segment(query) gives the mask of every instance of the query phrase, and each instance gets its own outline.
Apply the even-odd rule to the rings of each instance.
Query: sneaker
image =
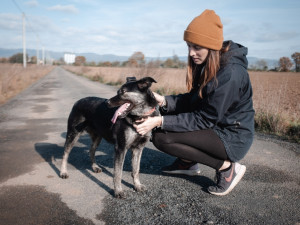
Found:
[[[198,163],[192,162],[186,162],[178,158],[177,158],[172,165],[167,166],[162,168],[162,172],[172,174],[182,174],[192,176],[199,175],[200,173],[200,169]]]
[[[216,184],[215,186],[211,186],[208,188],[208,192],[212,194],[222,196],[227,194],[236,186],[243,176],[246,170],[245,166],[238,163],[232,163],[230,169],[225,171],[217,171],[216,174]]]

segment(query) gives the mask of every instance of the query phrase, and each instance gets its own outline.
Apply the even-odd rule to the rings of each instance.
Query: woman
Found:
[[[201,15],[193,19],[185,31],[184,36],[189,52],[186,81],[188,93],[164,97],[155,93],[156,98],[161,108],[162,116],[158,117],[150,117],[140,124],[135,126],[137,132],[143,135],[156,127],[162,128],[153,130],[153,142],[157,149],[179,158],[171,165],[162,169],[165,173],[195,175],[199,173],[198,163],[206,165],[216,170],[216,184],[208,188],[209,193],[217,195],[226,195],[232,190],[244,175],[246,167],[238,163],[247,153],[253,141],[254,129],[254,113],[252,101],[252,89],[247,69],[246,48],[231,41],[223,42],[223,27],[219,17],[213,10],[205,10]]]

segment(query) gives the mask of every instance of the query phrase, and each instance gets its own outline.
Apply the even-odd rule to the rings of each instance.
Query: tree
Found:
[[[291,58],[285,57],[281,57],[279,61],[279,71],[281,71],[286,72],[290,70],[293,65],[290,59]]]
[[[119,61],[115,61],[111,63],[111,66],[114,67],[119,67],[121,63]]]
[[[9,58],[9,62],[12,63],[23,63],[23,53],[18,53],[16,54],[15,54]],[[28,56],[26,53],[26,61],[28,61]]]
[[[75,63],[73,63],[77,66],[80,66],[85,64],[86,60],[87,59],[83,56],[76,56],[75,59]]]
[[[259,70],[263,70],[264,71],[268,70],[267,62],[265,60],[261,59],[262,60],[258,60],[256,63]]]
[[[10,60],[8,58],[2,57],[0,59],[0,63],[6,63]]]
[[[37,63],[37,57],[36,56],[32,56],[30,59],[30,63],[35,64]]]
[[[163,63],[161,60],[157,59],[156,60],[148,62],[147,65],[148,68],[159,68]]]
[[[170,58],[169,58],[165,60],[163,64],[164,67],[167,68],[172,68],[174,64],[173,60]]]
[[[141,52],[134,52],[131,57],[130,57],[128,61],[129,61],[129,65],[135,67],[137,67],[145,65],[145,61],[144,59],[145,57],[143,53]]]
[[[103,67],[111,67],[112,65],[112,63],[108,61],[103,61],[105,62],[100,62],[99,61],[98,66]]]
[[[292,54],[292,56],[291,56],[295,63],[296,72],[300,72],[300,53],[298,52],[294,52],[296,53]]]
[[[177,55],[173,55],[173,57],[171,58],[167,58],[163,63],[163,67],[166,68],[182,68],[186,67],[186,63],[183,61],[181,61]]]

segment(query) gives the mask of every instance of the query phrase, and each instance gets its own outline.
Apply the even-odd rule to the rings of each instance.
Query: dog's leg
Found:
[[[102,170],[97,164],[95,160],[95,153],[96,149],[99,145],[101,141],[102,137],[98,136],[92,136],[92,140],[93,142],[90,149],[90,157],[92,164],[92,168],[95,173],[99,173],[103,171]]]
[[[81,133],[81,132],[74,131],[70,132],[68,130],[66,140],[64,147],[64,153],[62,161],[60,176],[61,178],[66,179],[69,177],[67,170],[67,164],[69,155],[74,145],[77,141]]]
[[[139,174],[140,166],[140,162],[143,149],[144,148],[133,148],[132,151],[132,174],[135,190],[139,192],[146,190],[146,187],[140,183]]]
[[[116,148],[115,150],[114,165],[114,189],[115,197],[118,198],[125,198],[125,195],[121,185],[122,175],[123,168],[125,156],[127,151],[127,149],[120,149]]]

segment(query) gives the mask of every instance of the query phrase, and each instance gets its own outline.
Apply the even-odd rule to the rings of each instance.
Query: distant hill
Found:
[[[93,61],[97,63],[100,62],[108,61],[112,62],[114,61],[118,61],[122,62],[127,61],[130,56],[120,56],[112,54],[102,54],[102,55],[94,53],[75,53],[75,55],[85,56],[87,62],[91,62]],[[0,57],[9,57],[17,53],[21,53],[24,51],[21,49],[10,49],[0,48]],[[65,52],[45,51],[45,57],[56,60],[63,58]],[[263,59],[267,62],[268,68],[271,69],[277,67],[279,59],[278,60],[270,59]],[[247,56],[248,60],[249,68],[251,65],[255,65],[257,61],[262,60],[262,59],[263,58],[252,57],[248,57]],[[29,57],[36,56],[36,50],[31,49],[27,49],[26,52],[27,53]],[[179,60],[187,62],[187,56],[179,56]],[[149,61],[158,59],[157,57],[145,57],[146,61]],[[162,57],[158,58],[163,61],[168,58],[172,58],[172,56],[168,57]],[[39,57],[41,58],[42,54],[41,50],[39,53]]]
[[[129,56],[119,56],[111,54],[105,54],[101,55],[94,53],[75,53],[75,55],[77,55],[84,56],[88,62],[92,62],[92,61],[96,62],[109,61],[120,61],[122,62],[128,60]],[[21,53],[24,51],[21,49],[8,49],[0,48],[0,57],[9,57],[17,53]],[[58,60],[64,57],[65,52],[45,51],[45,57],[56,60]],[[37,51],[32,49],[28,49],[27,48],[26,53],[29,57],[36,56]],[[39,57],[43,56],[42,55],[42,51],[39,51]]]

